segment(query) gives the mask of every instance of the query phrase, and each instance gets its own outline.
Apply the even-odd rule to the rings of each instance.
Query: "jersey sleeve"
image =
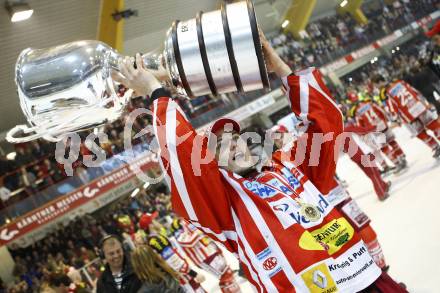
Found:
[[[333,178],[336,170],[336,162],[339,151],[334,149],[337,136],[343,132],[343,116],[328,89],[325,85],[318,70],[310,68],[288,76],[283,79],[283,83],[286,88],[292,111],[296,114],[303,123],[307,142],[305,149],[305,159],[301,162],[295,162],[302,172],[303,171],[316,187],[324,194],[328,194],[334,186]],[[303,151],[297,146],[295,152]],[[295,157],[293,153],[291,157]]]
[[[153,125],[155,136],[159,144],[160,154],[160,164],[167,183],[171,191],[172,196],[171,200],[173,209],[176,213],[216,240],[220,241],[228,248],[232,250],[229,241],[234,239],[235,231],[232,218],[230,201],[226,187],[227,183],[223,178],[214,157],[206,163],[202,159],[210,155],[202,136],[198,136],[181,109],[171,98],[163,96],[155,100],[152,106],[153,114]]]

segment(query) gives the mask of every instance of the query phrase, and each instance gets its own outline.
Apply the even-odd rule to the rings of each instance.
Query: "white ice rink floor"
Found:
[[[348,183],[348,189],[351,195],[372,220],[372,225],[376,232],[385,254],[386,260],[390,267],[389,273],[396,281],[403,282],[408,286],[408,291],[412,293],[435,293],[440,292],[440,162],[433,159],[431,150],[416,138],[411,138],[408,132],[403,128],[394,129],[397,139],[407,156],[409,168],[398,176],[392,175],[386,178],[392,182],[390,197],[384,202],[380,202],[374,193],[372,185],[369,180],[355,164],[346,156],[340,158],[338,165],[338,175]],[[203,285],[208,292],[220,292],[214,278],[207,273],[203,273],[207,278]],[[230,253],[225,252],[233,270],[238,268],[238,263]],[[251,286],[243,279],[239,279],[243,292],[252,292]]]

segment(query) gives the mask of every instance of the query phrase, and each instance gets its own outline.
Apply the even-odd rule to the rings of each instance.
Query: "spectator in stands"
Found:
[[[50,160],[46,159],[42,161],[39,164],[34,167],[36,173],[36,177],[43,180],[43,181],[42,185],[45,187],[50,186],[54,184],[54,179],[52,175],[50,175],[56,171],[54,171],[50,170],[50,164],[46,163]]]
[[[39,140],[35,140],[30,143],[32,145],[28,146],[31,148],[31,153],[33,157],[33,158],[38,159],[44,156],[45,155],[45,151],[43,150],[42,145],[44,143],[37,141]]]
[[[83,221],[82,225],[81,234],[82,238],[83,238],[86,245],[90,248],[91,248],[94,246],[92,240],[93,239],[92,234],[90,230],[87,222],[85,221]]]
[[[406,81],[419,91],[420,91],[430,104],[431,103],[435,108],[439,114],[440,112],[440,102],[436,100],[434,96],[434,92],[436,89],[434,86],[434,84],[439,82],[439,78],[427,67],[422,67],[418,62],[414,62],[412,67],[408,73],[404,75],[404,80]]]
[[[6,174],[8,172],[12,171],[13,167],[12,165],[12,161],[8,160],[4,155],[0,155],[0,176],[2,176]]]
[[[440,78],[440,20],[438,20],[432,28],[432,29],[425,34],[429,37],[432,38],[432,48],[430,51],[429,56],[428,65],[435,74]]]
[[[48,287],[52,289],[54,292],[59,293],[67,293],[71,292],[69,288],[72,282],[70,278],[66,275],[62,273],[55,273],[50,276],[48,284]]]
[[[28,171],[26,167],[21,167],[21,185],[25,187],[28,194],[32,194],[37,191],[36,178],[37,180],[37,178],[33,172],[29,170]]]
[[[127,293],[131,292],[136,293],[142,287],[142,282],[133,271],[131,265],[130,260],[126,257],[120,240],[115,235],[109,235],[102,240],[101,247],[106,263],[105,270],[99,279],[97,285],[97,293]]]
[[[81,185],[88,184],[86,183],[90,182],[90,178],[89,174],[85,168],[86,167],[82,164],[75,169],[75,174],[78,178],[80,181]]]
[[[6,187],[3,184],[0,179],[0,198],[2,202],[2,204],[6,204],[6,203],[9,199],[11,196],[11,191]]]
[[[15,145],[16,152],[15,161],[18,164],[16,165],[22,166],[31,163],[34,159],[32,156],[31,152],[30,154],[30,149],[25,145]]]

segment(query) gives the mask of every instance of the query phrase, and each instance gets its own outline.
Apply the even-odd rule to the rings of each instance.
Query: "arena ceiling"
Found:
[[[20,109],[14,81],[14,67],[17,56],[26,47],[43,48],[77,40],[96,39],[100,5],[100,1],[96,0],[26,0],[34,10],[33,16],[27,21],[11,23],[7,12],[3,5],[3,0],[0,6],[0,54],[1,58],[0,75],[0,134],[0,139],[4,138],[5,131],[18,124],[25,123],[25,119]],[[220,0],[126,0],[125,7],[138,10],[138,17],[132,17],[125,22],[125,53],[132,54],[139,51],[146,52],[158,47],[163,39],[166,30],[174,19],[188,19],[194,17],[197,11],[210,11],[219,8]],[[258,19],[261,26],[265,32],[277,31],[282,21],[282,17],[291,0],[254,0]],[[320,15],[334,13],[334,8],[339,4],[340,0],[318,0],[312,17],[315,18]]]

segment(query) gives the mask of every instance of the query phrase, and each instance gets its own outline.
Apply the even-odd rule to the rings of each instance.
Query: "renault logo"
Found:
[[[327,279],[326,277],[321,271],[317,270],[313,272],[313,283],[320,288],[323,289],[327,287]]]

